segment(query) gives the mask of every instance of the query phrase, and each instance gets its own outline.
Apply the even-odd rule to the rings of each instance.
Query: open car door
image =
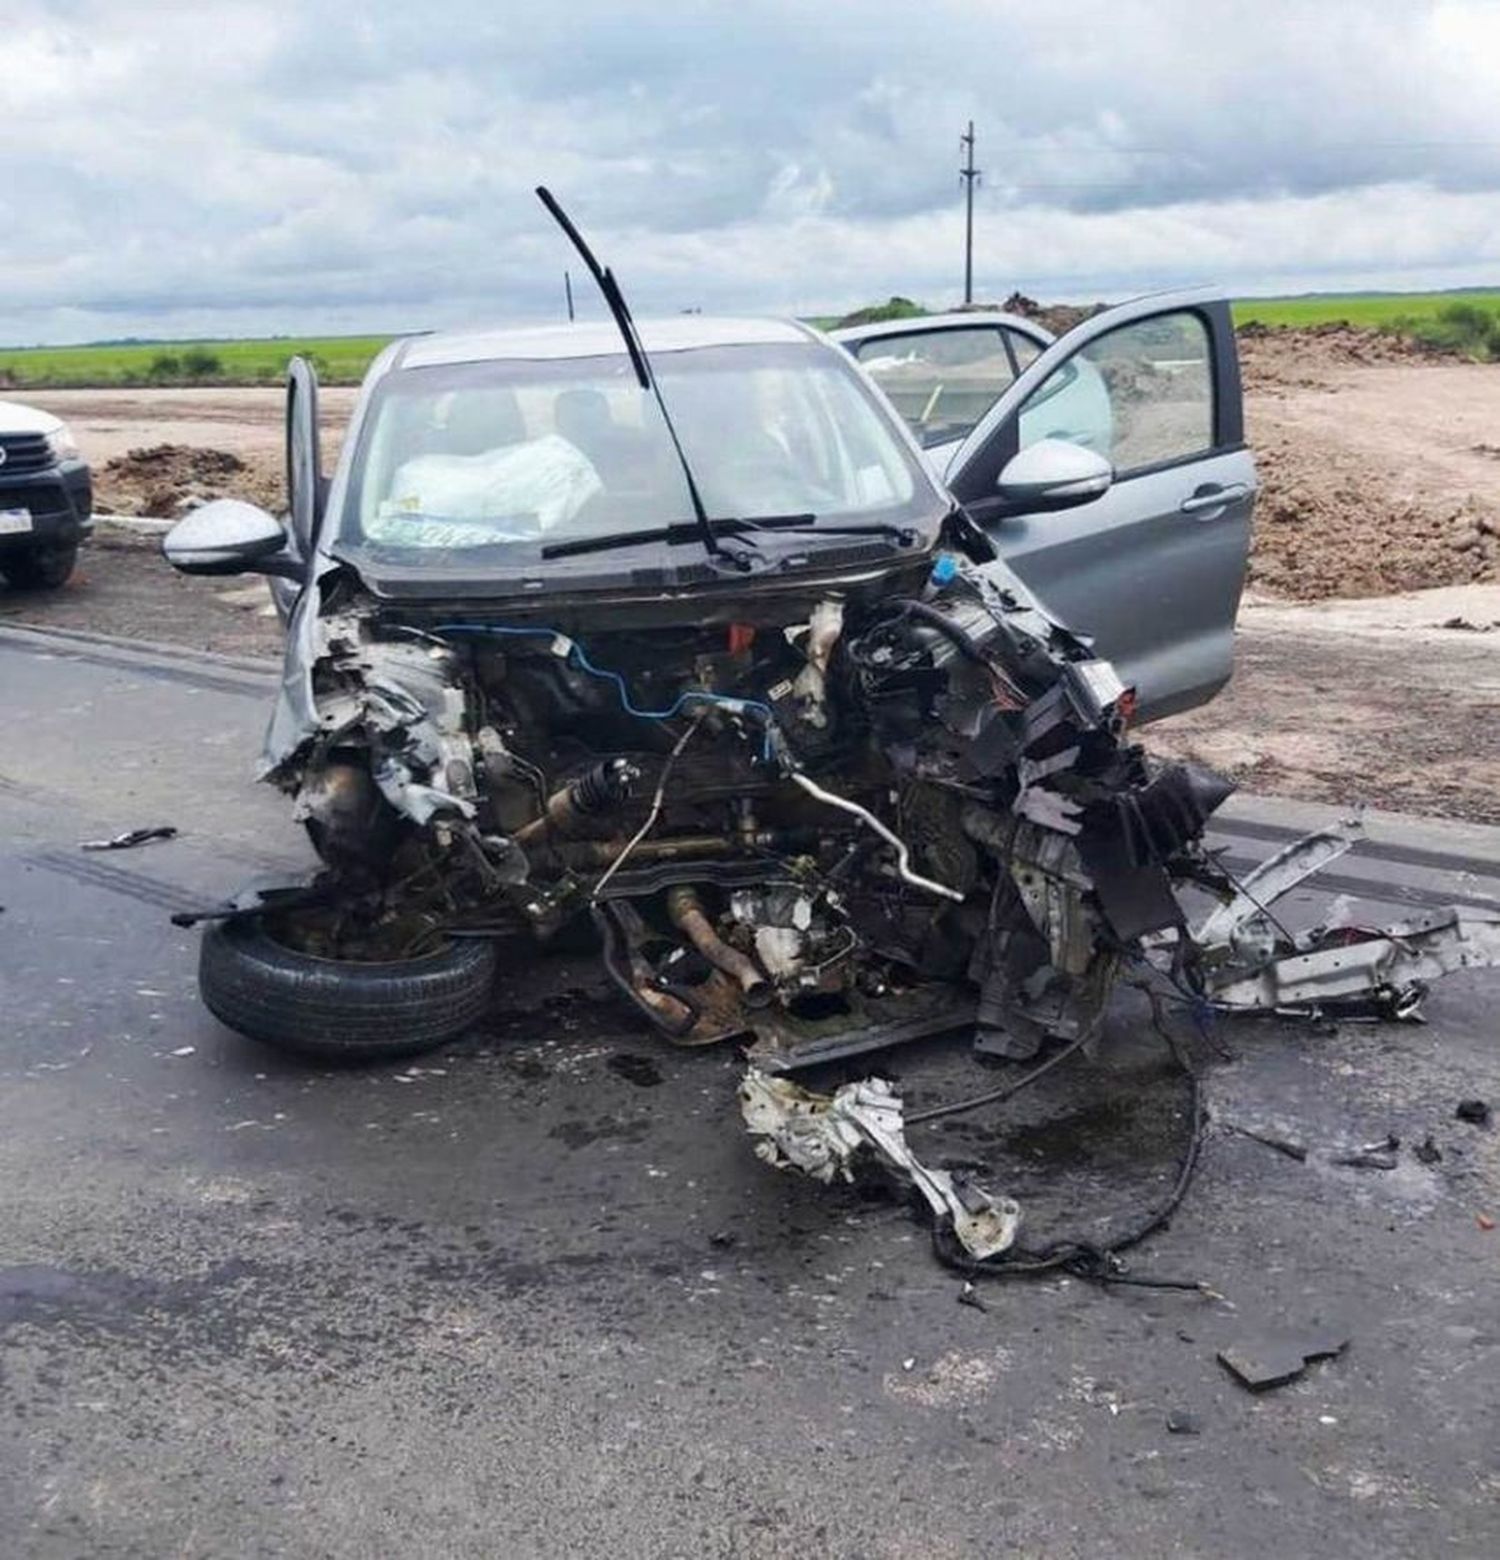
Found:
[[[285,419],[285,463],[289,530],[294,551],[306,565],[311,559],[321,522],[327,487],[321,463],[317,374],[311,364],[299,355],[289,362]],[[300,586],[294,581],[272,578],[272,595],[282,620],[286,620]]]
[[[953,454],[945,476],[950,490],[1049,609],[1093,641],[1137,690],[1142,718],[1151,719],[1205,702],[1229,679],[1234,626],[1246,566],[1257,475],[1244,441],[1242,395],[1229,302],[1199,291],[1153,295],[1097,314],[1055,342],[1023,370]]]

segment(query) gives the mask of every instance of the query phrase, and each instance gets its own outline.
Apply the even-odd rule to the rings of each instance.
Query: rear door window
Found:
[[[993,325],[956,327],[877,336],[854,345],[853,350],[861,365],[877,382],[925,448],[960,440],[973,428],[1017,375],[1008,339],[1012,333]]]

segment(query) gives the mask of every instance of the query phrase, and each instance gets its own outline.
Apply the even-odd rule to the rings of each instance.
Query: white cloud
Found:
[[[1493,90],[1500,8],[1472,0],[1308,5],[1287,0],[1026,0],[826,0],[815,10],[797,0],[551,1],[438,0],[398,12],[313,0],[181,5],[137,0],[12,0],[0,97],[0,341],[129,334],[404,328],[556,309],[566,252],[529,191],[549,182],[620,273],[639,313],[688,307],[834,309],[898,291],[938,303],[953,297],[961,269],[957,134],[969,116],[980,128],[977,279],[987,295],[1106,296],[1191,278],[1249,289],[1500,282],[1500,95]]]

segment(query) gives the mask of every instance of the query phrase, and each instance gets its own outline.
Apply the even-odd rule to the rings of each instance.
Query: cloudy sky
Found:
[[[691,308],[829,312],[900,292],[936,305],[956,299],[963,276],[958,134],[974,118],[984,178],[976,209],[976,292],[998,299],[1017,287],[1046,299],[1110,297],[1186,280],[1215,280],[1238,292],[1500,284],[1500,0],[1024,0],[429,0],[415,5],[139,0],[0,0],[0,343],[67,341],[119,336],[374,331],[559,312],[565,249],[530,192],[549,183],[620,275],[638,314]]]

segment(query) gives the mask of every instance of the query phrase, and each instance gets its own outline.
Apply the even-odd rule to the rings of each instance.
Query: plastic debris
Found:
[[[1339,1166],[1385,1170],[1395,1170],[1400,1140],[1395,1134],[1390,1134],[1383,1141],[1364,1145],[1359,1149],[1339,1155],[1331,1156],[1330,1163]]]
[[[1309,1154],[1306,1146],[1290,1138],[1284,1138],[1265,1131],[1250,1128],[1234,1122],[1227,1121],[1223,1124],[1230,1130],[1272,1149],[1299,1162],[1305,1162]]]
[[[128,849],[153,841],[174,839],[178,833],[176,826],[162,825],[132,829],[112,837],[80,842],[80,848],[89,851],[102,851]]]

